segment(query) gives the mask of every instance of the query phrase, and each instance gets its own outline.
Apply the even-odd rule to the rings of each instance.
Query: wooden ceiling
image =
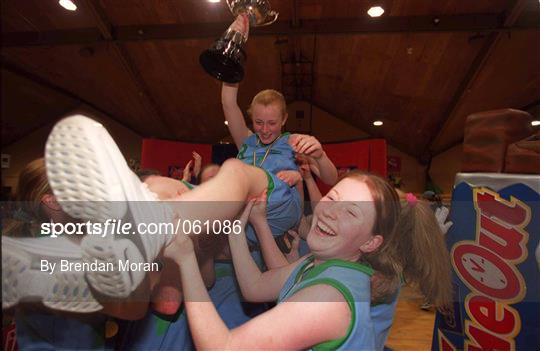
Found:
[[[540,6],[538,0],[382,0],[269,0],[280,14],[279,21],[271,26],[252,29],[246,48],[248,60],[239,98],[240,106],[247,107],[253,94],[264,88],[282,89],[290,101],[302,99],[375,136],[386,138],[390,144],[424,161],[462,141],[464,120],[472,112],[504,107],[523,108],[540,103]],[[214,143],[227,135],[220,106],[220,83],[207,76],[199,66],[198,57],[227,27],[232,19],[224,0],[216,4],[202,0],[75,0],[77,11],[66,11],[54,0],[1,0],[2,40],[2,146],[8,145],[82,104],[91,105],[142,136]],[[365,11],[374,4],[383,6],[387,12],[378,19],[369,18]],[[370,124],[376,119],[384,120],[384,126],[377,129]]]

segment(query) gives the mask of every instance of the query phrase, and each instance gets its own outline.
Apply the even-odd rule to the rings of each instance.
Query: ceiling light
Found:
[[[384,9],[382,7],[378,6],[372,6],[367,12],[369,16],[374,17],[379,17],[384,13]]]
[[[379,127],[377,126],[382,126],[383,124],[383,122],[379,120],[376,121],[375,122],[374,120],[373,125]]]
[[[224,121],[224,124],[227,125],[228,125],[228,121]]]
[[[207,0],[211,3],[218,3],[221,1],[219,0]]]
[[[531,123],[532,126],[539,126],[540,124],[540,120],[533,120]]]
[[[71,11],[75,11],[77,8],[77,6],[70,0],[59,0],[59,4],[64,8],[67,10]]]

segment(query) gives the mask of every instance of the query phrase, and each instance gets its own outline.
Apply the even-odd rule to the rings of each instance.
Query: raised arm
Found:
[[[242,112],[237,102],[238,84],[231,84],[223,83],[221,97],[222,105],[225,118],[228,123],[228,128],[238,149],[239,149],[246,138],[253,133],[247,128],[247,126]]]
[[[201,155],[194,151],[192,153],[194,161],[193,176],[198,179],[201,170],[202,164],[202,159]]]
[[[165,255],[174,259],[180,267],[181,279],[184,289],[185,305],[191,332],[197,349],[295,349],[305,349],[325,341],[336,339],[346,336],[352,317],[351,310],[341,294],[334,288],[327,285],[318,285],[305,288],[293,295],[290,299],[235,329],[229,330],[219,315],[207,292],[200,274],[192,244],[188,238],[178,238],[165,249]],[[371,325],[366,325],[366,332],[372,333]]]
[[[229,234],[229,244],[238,281],[243,295],[246,300],[253,302],[268,302],[277,300],[279,293],[287,278],[297,264],[289,264],[272,269],[262,273],[250,253],[245,232],[244,230],[239,234]],[[254,199],[247,204],[245,209],[240,218],[242,223],[246,223],[252,207],[254,203]]]
[[[307,188],[311,204],[313,210],[322,197],[322,195],[313,177],[310,168],[310,164],[305,163],[300,166],[300,172],[305,183]]]
[[[191,176],[192,174],[191,169],[193,161],[194,160],[190,160],[186,165],[183,171],[183,176],[182,180],[186,182],[190,182],[191,180]]]
[[[255,231],[260,244],[264,260],[268,268],[271,269],[287,266],[289,263],[285,256],[278,247],[268,224],[266,217],[266,193],[263,196],[259,197],[253,207],[249,216],[249,220]]]

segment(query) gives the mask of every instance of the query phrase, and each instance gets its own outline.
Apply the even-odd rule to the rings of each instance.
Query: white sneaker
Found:
[[[84,313],[99,311],[103,308],[94,298],[85,279],[83,272],[72,269],[61,270],[61,265],[64,261],[66,269],[70,263],[82,263],[82,255],[80,246],[63,237],[53,238],[49,237],[39,238],[13,238],[2,236],[2,309],[9,308],[17,304],[21,301],[39,301],[49,308],[62,311]],[[42,264],[43,260],[55,265],[53,270],[50,265]]]
[[[48,179],[55,195],[64,210],[73,217],[96,222],[104,222],[108,219],[121,219],[132,223],[131,234],[87,235],[81,244],[84,261],[108,263],[114,265],[114,271],[102,272],[87,272],[87,278],[91,285],[99,292],[112,297],[127,297],[140,283],[146,274],[142,271],[119,270],[119,262],[142,263],[151,262],[155,259],[162,248],[172,240],[172,235],[140,235],[137,231],[137,223],[169,223],[172,219],[172,212],[168,205],[159,202],[156,195],[149,190],[129,168],[121,152],[107,131],[100,123],[81,115],[76,115],[64,119],[57,123],[47,140],[45,157]]]

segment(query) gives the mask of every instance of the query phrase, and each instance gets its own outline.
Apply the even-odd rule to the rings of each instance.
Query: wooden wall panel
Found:
[[[481,46],[481,40],[469,42],[467,34],[402,34],[369,36],[365,35],[353,36],[322,36],[318,38],[316,64],[315,99],[320,106],[351,123],[371,133],[379,133],[390,140],[396,146],[414,155],[420,155],[429,140],[429,136],[436,131],[443,118],[444,112],[467,69]],[[371,124],[374,119],[381,119],[386,123],[381,129],[375,129]]]
[[[28,79],[6,70],[2,69],[0,74],[1,76],[1,95],[2,103],[1,107],[2,125],[2,145],[8,145],[28,134],[29,131],[35,130],[54,121],[62,115],[78,106],[79,102],[62,94],[42,86]]]
[[[529,31],[523,32],[515,31],[502,38],[496,45],[494,52],[477,78],[472,87],[462,98],[441,134],[434,142],[434,151],[441,152],[461,142],[466,118],[471,113],[501,108],[522,108],[535,101],[540,101],[540,45],[540,31]]]

